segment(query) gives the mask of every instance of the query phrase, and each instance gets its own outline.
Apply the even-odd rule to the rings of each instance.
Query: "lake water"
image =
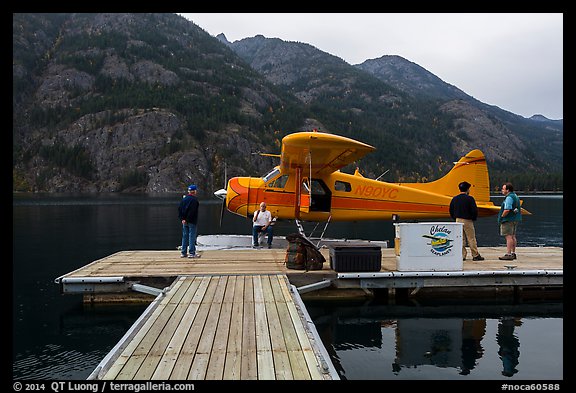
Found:
[[[98,259],[121,250],[174,249],[179,245],[181,232],[176,210],[181,195],[13,195],[12,378],[20,380],[60,380],[85,379],[131,326],[147,306],[84,306],[80,295],[61,295],[54,279]],[[355,380],[385,379],[390,380],[563,380],[563,304],[495,305],[429,305],[337,304],[313,303],[306,306],[342,379]],[[518,234],[519,246],[563,246],[563,199],[562,195],[542,196],[521,196],[525,207],[535,214],[525,217]],[[199,234],[250,234],[251,221],[226,213],[220,226],[220,202],[213,200],[205,200],[200,203]],[[356,223],[331,223],[325,233],[326,237],[392,240],[395,234],[392,222],[360,222]],[[494,217],[478,219],[476,229],[479,246],[503,246]],[[295,232],[294,222],[276,224],[276,235],[284,235]],[[502,197],[493,197],[494,203],[501,204]]]

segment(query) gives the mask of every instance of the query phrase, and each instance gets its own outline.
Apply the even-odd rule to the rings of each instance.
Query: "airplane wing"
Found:
[[[283,172],[288,172],[293,171],[297,168],[302,168],[303,175],[311,172],[312,176],[319,176],[331,173],[342,168],[347,165],[356,161],[368,153],[374,151],[374,147],[352,139],[336,135],[314,131],[312,132],[301,132],[288,135],[283,138],[282,143],[281,160],[280,165]]]

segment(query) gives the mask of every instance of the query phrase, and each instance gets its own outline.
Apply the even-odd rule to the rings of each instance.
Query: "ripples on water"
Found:
[[[45,345],[39,353],[29,354],[13,362],[13,375],[19,377],[16,379],[35,379],[58,380],[71,380],[84,379],[94,370],[94,365],[99,363],[106,355],[108,351],[98,350],[87,352],[80,352],[72,350],[66,350],[57,345]]]

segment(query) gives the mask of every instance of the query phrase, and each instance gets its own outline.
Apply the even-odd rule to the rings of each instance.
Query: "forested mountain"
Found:
[[[13,14],[13,191],[87,192],[129,191],[164,192],[180,191],[191,181],[199,185],[202,195],[208,196],[223,185],[225,164],[228,176],[262,174],[278,162],[274,158],[258,156],[258,152],[279,153],[281,137],[293,132],[314,129],[349,136],[378,148],[359,163],[366,176],[376,176],[389,169],[385,181],[431,181],[452,166],[452,162],[472,148],[481,148],[487,156],[493,180],[498,184],[506,174],[523,189],[562,189],[562,124],[524,118],[475,101],[456,88],[437,80],[423,69],[418,70],[432,81],[430,88],[414,87],[414,74],[401,79],[401,64],[411,73],[419,66],[397,57],[387,67],[398,69],[396,76],[385,72],[387,56],[354,66],[309,45],[258,36],[233,43],[210,36],[202,28],[176,14]]]
[[[384,56],[353,66],[336,57],[320,51],[310,45],[257,36],[230,43],[222,36],[218,37],[233,49],[254,68],[275,84],[286,88],[308,106],[322,109],[313,111],[319,117],[327,113],[329,118],[322,121],[345,135],[357,138],[380,148],[365,159],[372,176],[390,168],[388,181],[425,181],[436,178],[448,170],[452,162],[472,149],[479,148],[485,153],[490,167],[492,183],[497,184],[509,179],[527,189],[557,188],[562,182],[563,125],[561,121],[540,122],[522,117],[483,103],[441,80],[421,67],[398,56]]]

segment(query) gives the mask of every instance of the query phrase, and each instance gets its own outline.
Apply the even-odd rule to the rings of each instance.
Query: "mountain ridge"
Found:
[[[277,162],[272,158],[258,156],[257,152],[279,152],[281,138],[288,133],[312,129],[343,134],[377,146],[379,152],[362,160],[362,168],[371,176],[391,167],[388,181],[429,181],[445,171],[460,153],[490,133],[504,135],[523,150],[515,160],[501,157],[495,146],[486,145],[496,183],[512,171],[520,185],[525,171],[527,188],[558,188],[562,179],[544,173],[562,172],[562,122],[527,119],[468,99],[465,94],[422,73],[421,90],[410,91],[409,84],[379,79],[377,71],[370,73],[310,45],[257,36],[239,44],[229,43],[223,34],[213,38],[199,26],[175,14],[13,14],[13,191],[86,192],[116,192],[121,191],[176,192],[192,181],[202,185],[200,194],[208,195],[223,184],[225,165],[229,176],[263,174]],[[410,65],[408,60],[384,58],[398,67]],[[439,88],[457,96],[443,101]],[[554,178],[553,186],[541,183],[545,176]],[[395,155],[385,154],[388,146],[395,146]],[[528,174],[541,180],[528,180]],[[282,53],[271,58],[267,53]]]
[[[386,85],[382,89],[388,89],[388,93],[371,99],[394,105],[410,107],[420,106],[420,116],[408,113],[403,117],[405,122],[417,121],[417,117],[421,117],[423,111],[438,111],[451,116],[450,125],[445,125],[445,130],[433,130],[441,139],[454,139],[455,155],[460,156],[475,148],[491,152],[493,168],[505,168],[511,161],[515,161],[521,166],[534,167],[543,165],[531,151],[542,148],[542,142],[548,135],[539,135],[539,131],[533,130],[534,124],[530,120],[499,108],[482,103],[455,87],[444,82],[420,66],[398,56],[384,56],[353,66],[341,59],[328,54],[326,57],[333,61],[328,71],[322,68],[327,80],[333,76],[329,73],[338,67],[338,77],[333,77],[342,85],[348,82],[347,86],[340,89],[333,84],[325,89],[342,101],[348,95],[350,86],[360,84],[358,75],[353,73],[352,68],[360,69],[375,77]],[[299,43],[287,43],[282,46],[278,44],[281,40],[269,39],[259,35],[252,38],[246,38],[227,44],[233,49],[256,70],[273,82],[285,85],[305,104],[309,104],[315,99],[309,94],[322,88],[316,81],[317,70],[312,67],[306,67],[306,61],[300,60],[292,72],[288,67],[269,67],[270,63],[278,58],[286,59],[287,46],[293,52]],[[547,131],[562,132],[562,123],[548,123]],[[323,52],[317,50],[308,61],[314,62]],[[424,157],[428,155],[426,149],[416,149],[417,153]],[[437,112],[423,122],[434,123]],[[396,139],[394,143],[401,148],[409,148]],[[378,84],[371,80],[363,85],[370,84],[373,89]],[[302,50],[297,58],[305,57],[307,53]],[[437,151],[443,146],[437,144],[432,147]],[[514,151],[510,151],[509,145],[517,146]],[[422,144],[428,143],[427,149],[431,144],[422,139]],[[417,98],[417,102],[412,102],[410,98]],[[557,149],[552,154],[562,153]],[[435,159],[428,154],[429,161]],[[306,99],[302,99],[303,94],[307,94]],[[336,104],[334,98],[330,105]],[[421,123],[416,126],[427,127]],[[384,158],[380,157],[381,161],[386,162]]]

